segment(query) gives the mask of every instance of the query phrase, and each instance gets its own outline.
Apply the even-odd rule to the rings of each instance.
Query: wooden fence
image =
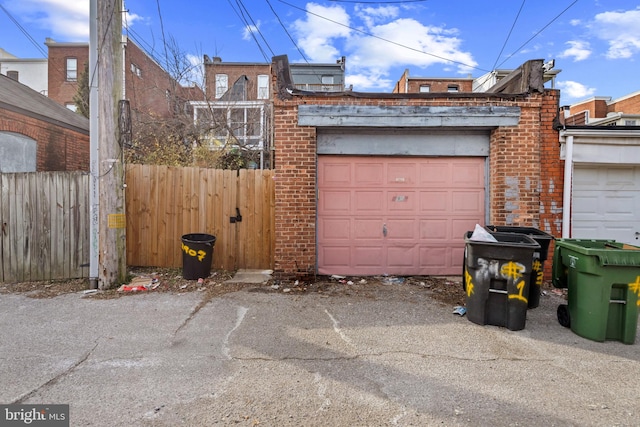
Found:
[[[0,282],[17,282],[87,277],[89,273],[89,231],[89,174],[77,172],[42,172],[29,173],[0,174]]]
[[[182,267],[181,236],[190,233],[205,233],[216,236],[212,268],[230,270],[241,268],[273,268],[275,194],[272,170],[242,170],[238,171],[141,165],[128,165],[126,170],[127,262],[128,266]],[[89,277],[89,174],[77,172],[39,172],[34,173],[0,174],[0,282],[18,282]]]
[[[127,264],[139,266],[178,267],[182,266],[181,235],[192,233],[206,233],[216,237],[212,267],[216,269],[234,270],[240,268],[260,268],[267,269],[273,267],[275,194],[272,170],[224,170],[197,168],[178,168],[148,165],[129,165],[126,172],[127,240]]]

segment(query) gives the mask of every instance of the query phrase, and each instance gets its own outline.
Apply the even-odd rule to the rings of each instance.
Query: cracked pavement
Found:
[[[563,426],[638,425],[640,386],[640,339],[633,346],[615,342],[598,343],[581,338],[557,324],[555,307],[564,301],[557,295],[542,296],[540,307],[528,311],[526,329],[514,332],[501,327],[476,325],[452,313],[452,307],[438,303],[415,287],[395,286],[381,296],[338,295],[329,297],[319,294],[291,295],[240,290],[204,302],[202,293],[142,294],[120,299],[89,299],[75,293],[48,299],[33,299],[14,294],[0,295],[0,403],[70,404],[71,426],[209,426],[213,425],[270,426],[376,426],[380,425],[519,426],[550,425]]]

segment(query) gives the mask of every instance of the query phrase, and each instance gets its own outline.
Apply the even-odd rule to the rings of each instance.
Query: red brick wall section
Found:
[[[61,127],[10,111],[3,110],[0,116],[0,131],[6,131],[21,134],[37,141],[36,166],[36,171],[70,171],[81,170],[88,171],[90,162],[89,139],[90,135]]]
[[[215,74],[226,74],[228,77],[228,87],[230,91],[233,85],[240,77],[244,75],[248,77],[247,86],[247,93],[248,101],[257,100],[257,75],[271,75],[271,64],[247,63],[234,63],[214,62],[205,65],[206,83],[206,95],[209,100],[215,100]]]
[[[640,114],[640,93],[634,96],[631,96],[609,105],[609,112],[619,112],[627,114]]]
[[[297,127],[297,104],[275,106],[274,120],[276,147],[275,200],[275,233],[277,242],[275,248],[275,271],[301,276],[315,273],[316,249],[315,223],[316,213],[316,136],[315,127]]]
[[[559,104],[560,92],[556,90],[546,90],[542,105],[540,125],[541,131],[540,160],[541,164],[540,173],[540,212],[538,228],[550,234],[556,238],[560,238],[562,233],[563,194],[564,182],[564,161],[560,159],[559,132],[553,128],[553,120],[559,112]],[[550,280],[554,246],[551,242],[544,267],[544,280]]]
[[[516,106],[521,108],[521,119],[517,126],[499,128],[492,132],[490,144],[490,222],[499,225],[534,226],[556,235],[561,218],[562,166],[559,160],[558,133],[551,127],[558,110],[558,91],[547,91],[543,94],[536,94],[524,99],[510,100],[484,97],[457,99],[442,98],[394,99],[337,97],[297,97],[288,101],[275,100],[275,135],[276,219],[275,269],[277,274],[292,274],[297,275],[316,272],[315,224],[316,218],[316,135],[315,128],[297,126],[297,104],[363,105],[488,106]]]
[[[55,43],[48,45],[48,97],[60,104],[64,106],[73,103],[73,98],[77,91],[77,81],[66,81],[66,57],[77,57],[77,72],[78,78],[84,69],[85,64],[88,60],[89,49],[88,45],[68,46],[56,46]]]

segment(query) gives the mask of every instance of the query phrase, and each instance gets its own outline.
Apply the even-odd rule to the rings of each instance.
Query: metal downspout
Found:
[[[570,238],[571,205],[572,185],[573,157],[573,136],[570,135],[566,137],[565,146],[565,161],[564,178],[563,201],[562,233],[562,238]]]

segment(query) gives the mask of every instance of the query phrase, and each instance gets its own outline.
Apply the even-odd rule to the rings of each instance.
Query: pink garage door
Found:
[[[318,156],[318,269],[320,274],[363,275],[460,275],[463,257],[465,232],[473,229],[476,223],[484,224],[485,198],[484,157],[464,158],[453,157],[419,158],[336,156]]]

